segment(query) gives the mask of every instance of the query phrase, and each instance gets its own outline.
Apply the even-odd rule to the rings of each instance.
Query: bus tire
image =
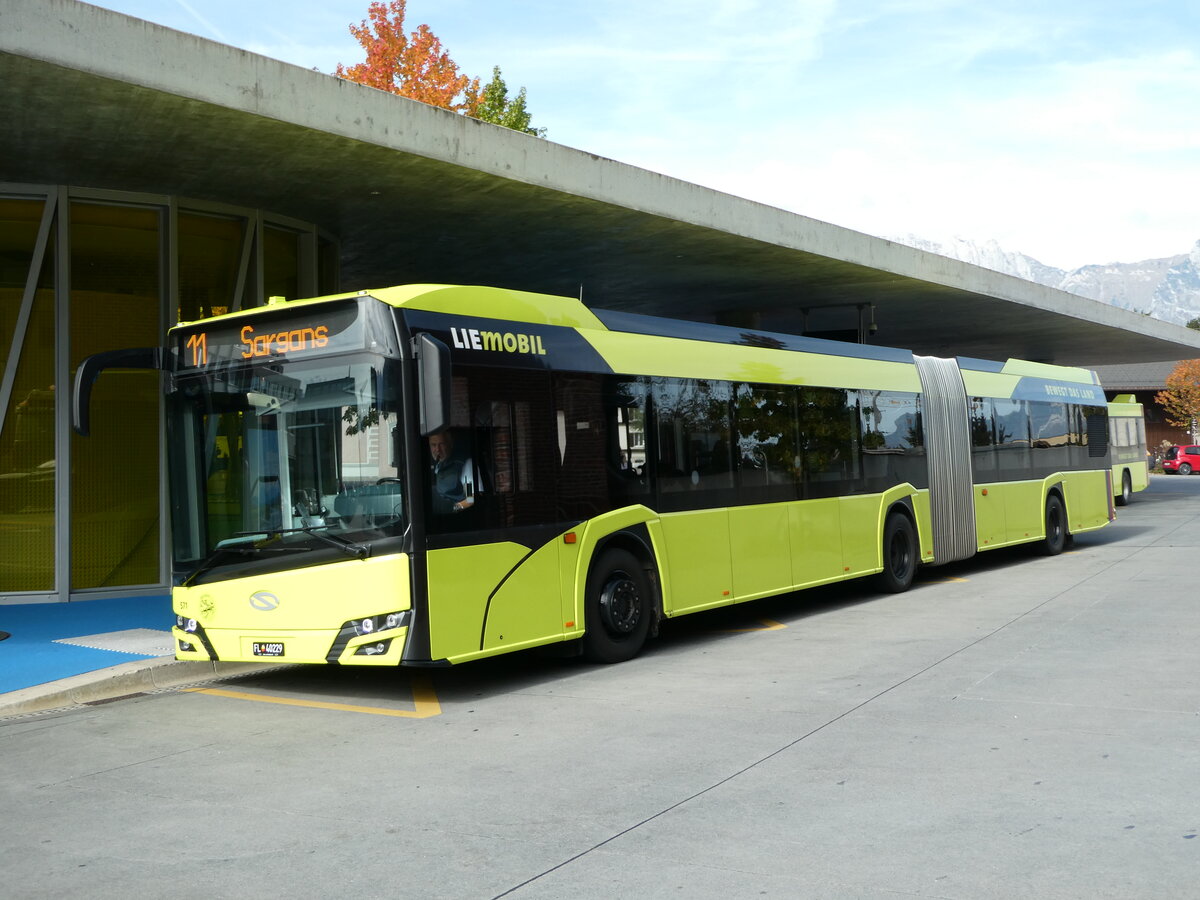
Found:
[[[918,558],[918,547],[915,530],[911,520],[905,514],[896,512],[889,515],[885,524],[882,545],[882,556],[883,570],[876,578],[876,584],[883,591],[893,593],[904,592],[910,587],[915,576]]]
[[[1045,510],[1045,536],[1037,546],[1042,555],[1051,556],[1060,554],[1063,550],[1067,543],[1068,533],[1065,510],[1062,500],[1057,494],[1050,494],[1047,499]]]
[[[632,658],[640,652],[647,636],[652,618],[652,592],[649,578],[641,562],[629,551],[619,548],[608,549],[594,562],[588,577],[585,598],[585,629],[583,644],[585,658],[592,662],[609,663],[621,662]]]
[[[1115,501],[1118,506],[1127,506],[1132,498],[1132,490],[1131,477],[1127,469],[1123,472],[1122,479],[1121,490],[1120,494],[1116,497]]]

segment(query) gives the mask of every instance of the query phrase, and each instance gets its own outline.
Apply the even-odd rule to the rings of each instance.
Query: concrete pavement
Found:
[[[168,595],[113,598],[63,603],[0,605],[0,717],[96,702],[271,667],[267,664],[182,662],[174,659],[170,628],[174,619]]]
[[[0,721],[0,801],[0,861],[7,896],[155,897],[167,883],[178,898],[240,897],[250,888],[290,897],[535,898],[925,897],[996,900],[1018,897],[1140,900],[1195,896],[1200,859],[1200,681],[1200,606],[1194,599],[1194,561],[1200,549],[1200,478],[1156,478],[1109,529],[1080,537],[1072,552],[1046,559],[1015,549],[927,572],[907,594],[880,596],[862,585],[838,586],[672,622],[639,659],[606,668],[518,655],[432,672],[295,667],[186,691],[162,691],[130,700]],[[436,709],[414,716],[418,691],[436,696]]]

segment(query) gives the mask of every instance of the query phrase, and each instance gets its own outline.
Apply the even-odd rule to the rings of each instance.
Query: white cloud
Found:
[[[428,22],[466,72],[486,75],[498,63],[511,87],[527,86],[535,124],[548,127],[549,139],[873,234],[961,235],[980,241],[991,239],[1060,267],[1185,252],[1200,236],[1199,121],[1200,65],[1192,22],[1178,11],[1071,0],[1049,6],[1036,0],[983,4],[970,0],[663,0],[599,0],[585,5],[547,0],[495,4],[474,0],[408,0],[409,25]],[[173,27],[200,27],[220,40],[326,72],[361,55],[345,26],[365,17],[366,0],[282,3],[259,0],[111,0],[112,5],[171,19]]]
[[[1025,67],[1010,80],[953,84],[934,94],[921,90],[858,100],[847,108],[797,111],[796,116],[757,123],[717,151],[704,136],[670,148],[639,142],[635,163],[871,234],[990,239],[1060,267],[1185,253],[1200,236],[1200,179],[1196,179],[1200,128],[1190,114],[1200,96],[1200,66],[1194,53],[1181,52]]]

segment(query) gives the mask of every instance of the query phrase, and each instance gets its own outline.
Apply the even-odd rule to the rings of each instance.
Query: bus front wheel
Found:
[[[883,571],[876,577],[877,584],[881,590],[894,593],[904,592],[911,586],[916,570],[918,553],[916,535],[911,520],[903,513],[893,513],[888,518],[885,524],[882,546]]]
[[[1068,534],[1065,511],[1062,501],[1056,494],[1051,494],[1047,499],[1045,510],[1045,537],[1038,546],[1044,555],[1051,556],[1061,553],[1066,545]]]
[[[648,576],[640,561],[631,553],[618,547],[604,552],[594,564],[588,578],[586,593],[586,613],[583,646],[585,657],[593,662],[612,663],[628,660],[640,651],[648,634],[651,618],[651,590]]]

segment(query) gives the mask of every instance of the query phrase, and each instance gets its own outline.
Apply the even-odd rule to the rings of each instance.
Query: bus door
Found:
[[[970,397],[968,404],[972,451],[972,469],[974,485],[974,506],[976,539],[980,550],[1007,543],[1007,497],[1012,492],[1000,484],[997,428],[1003,429],[1003,425],[997,423],[993,400],[989,398]]]
[[[456,366],[453,373],[451,423],[443,436],[431,436],[426,452],[426,520],[431,649],[434,658],[451,658],[500,649],[515,649],[563,632],[559,580],[560,524],[556,516],[557,427],[547,371],[487,366]],[[440,438],[449,443],[450,466],[437,465],[431,443]]]
[[[733,465],[730,407],[732,397],[730,383],[704,380],[656,378],[651,383],[653,405],[655,472],[661,521],[671,585],[668,615],[732,602],[735,597],[731,554],[729,506],[737,502]]]

